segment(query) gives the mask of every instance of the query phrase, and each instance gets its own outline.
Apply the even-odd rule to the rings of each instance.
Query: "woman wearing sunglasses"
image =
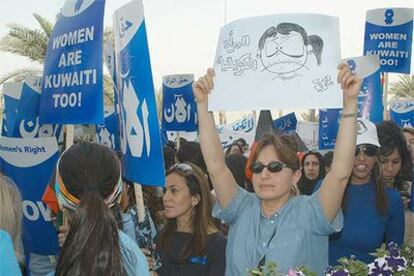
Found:
[[[179,163],[171,167],[166,174],[166,185],[163,197],[164,213],[166,220],[164,227],[161,232],[157,247],[161,260],[162,267],[157,270],[158,275],[174,276],[197,275],[201,276],[206,275],[216,276],[224,275],[225,265],[225,255],[226,239],[219,232],[215,226],[211,215],[212,205],[212,199],[207,180],[205,175],[200,168],[193,164],[187,163]]]
[[[378,125],[377,124],[378,135],[381,146],[380,151],[379,161],[381,165],[382,171],[381,179],[387,187],[393,188],[399,191],[405,207],[405,233],[404,242],[408,244],[414,244],[414,213],[408,208],[410,203],[410,194],[412,190],[412,165],[410,152],[405,141],[404,135],[401,129],[392,121],[385,121]]]
[[[338,260],[342,257],[351,257],[353,254],[359,260],[369,264],[376,258],[370,254],[375,252],[375,249],[379,248],[383,242],[394,242],[398,244],[402,244],[404,235],[404,214],[403,205],[399,193],[395,190],[385,186],[381,177],[381,168],[378,160],[380,144],[377,135],[377,129],[373,123],[364,119],[358,119],[358,125],[357,146],[355,153],[352,174],[349,180],[349,184],[346,190],[343,202],[344,224],[342,231],[331,235],[329,246],[329,257],[330,265],[336,265]]]
[[[338,80],[343,90],[344,101],[343,114],[337,139],[337,144],[331,171],[325,178],[320,191],[311,196],[294,196],[297,183],[301,175],[299,161],[295,151],[285,144],[275,135],[265,135],[257,144],[251,166],[253,173],[252,181],[256,194],[249,193],[239,187],[224,161],[224,156],[212,114],[208,112],[208,95],[213,87],[214,70],[209,69],[206,75],[194,83],[193,88],[197,102],[200,142],[206,164],[216,192],[217,201],[213,211],[215,216],[229,224],[230,228],[226,253],[226,275],[244,275],[247,270],[264,264],[269,261],[276,261],[281,272],[286,273],[290,268],[304,264],[321,276],[328,263],[328,235],[341,229],[342,225],[341,201],[352,169],[353,154],[355,150],[357,95],[360,89],[361,79],[351,73],[347,65],[339,64]]]

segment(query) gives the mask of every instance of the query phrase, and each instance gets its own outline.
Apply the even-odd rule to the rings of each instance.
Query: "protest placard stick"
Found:
[[[137,212],[138,221],[140,222],[144,221],[145,215],[145,209],[143,196],[142,187],[140,184],[136,183],[134,183],[134,189],[136,202]]]
[[[176,149],[178,152],[178,148],[179,149],[181,145],[180,140],[180,133],[178,130],[176,134],[177,138],[176,137],[177,141],[177,149]]]
[[[389,114],[387,110],[388,106],[388,73],[386,72],[384,72],[383,77],[383,108],[384,106],[383,114],[383,118],[384,120],[388,120],[389,118],[388,114]]]

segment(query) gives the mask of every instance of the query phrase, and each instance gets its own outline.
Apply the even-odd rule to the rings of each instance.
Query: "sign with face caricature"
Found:
[[[193,75],[190,74],[186,75],[169,75],[163,77],[163,108],[162,119],[163,127],[168,131],[196,131],[198,127],[196,106],[192,89],[192,84],[194,79]]]
[[[121,119],[120,143],[123,156],[122,160],[123,176],[127,179],[142,185],[163,186],[165,182],[164,165],[154,91],[145,21],[142,1],[132,1],[116,11],[114,15],[115,57],[117,87],[119,91],[119,102],[120,110],[119,115]]]
[[[234,110],[303,108],[342,107],[342,94],[336,82],[337,74],[337,66],[340,60],[339,27],[338,18],[329,16],[312,14],[281,14],[248,18],[235,21],[226,25],[221,29],[216,52],[214,67],[216,75],[214,79],[214,89],[209,99],[209,110]]]

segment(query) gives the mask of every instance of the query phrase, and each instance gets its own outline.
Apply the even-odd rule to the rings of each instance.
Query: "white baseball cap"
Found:
[[[357,138],[356,145],[368,144],[373,145],[380,147],[380,145],[375,124],[368,120],[363,118],[358,118],[357,121]]]

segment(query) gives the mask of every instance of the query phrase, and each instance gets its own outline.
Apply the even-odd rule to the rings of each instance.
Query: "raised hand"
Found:
[[[193,94],[194,92],[195,99],[198,105],[203,104],[207,104],[208,95],[213,88],[214,86],[213,77],[214,79],[215,74],[214,70],[211,68],[209,68],[204,76],[199,78],[200,79],[193,83]]]
[[[356,75],[356,74],[351,72],[348,65],[345,63],[340,63],[337,68],[340,70],[338,74],[338,78],[337,80],[341,85],[341,89],[343,89],[344,104],[346,104],[348,100],[352,100],[351,101],[356,99],[360,91],[362,82],[361,78]]]

